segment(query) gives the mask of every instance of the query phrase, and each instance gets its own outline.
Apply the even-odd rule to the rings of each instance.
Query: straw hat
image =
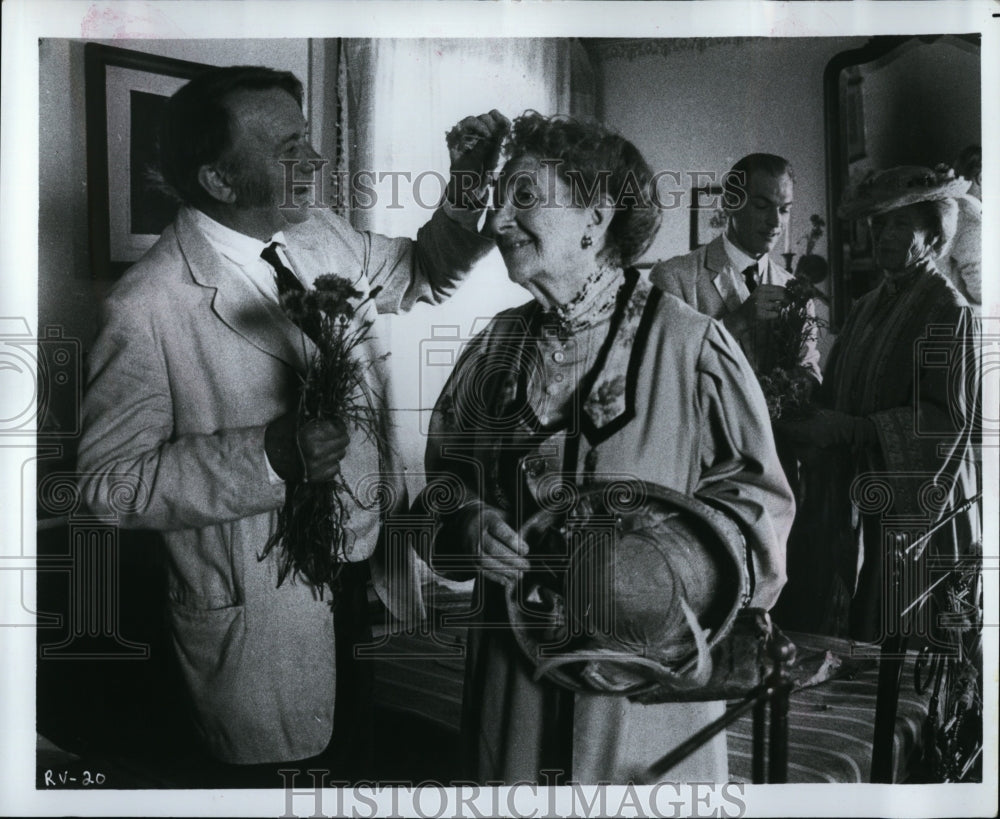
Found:
[[[900,166],[886,170],[872,173],[848,191],[838,210],[840,218],[852,219],[881,214],[919,202],[959,197],[969,189],[970,182],[964,178],[955,176],[953,169],[943,165],[934,169],[918,166]]]
[[[518,584],[508,589],[507,611],[516,641],[536,669],[536,678],[544,677],[569,689],[631,696],[664,689],[677,694],[702,688],[713,674],[711,650],[729,633],[749,591],[744,538],[736,524],[722,513],[693,498],[655,484],[637,481],[620,481],[581,489],[566,511],[541,511],[522,527],[521,534],[544,565],[526,573]]]

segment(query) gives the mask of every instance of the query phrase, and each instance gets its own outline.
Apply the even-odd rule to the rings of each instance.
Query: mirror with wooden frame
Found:
[[[846,188],[871,172],[903,164],[933,167],[940,163],[951,164],[962,149],[971,144],[981,145],[980,35],[873,36],[864,46],[837,54],[827,65],[824,75],[828,224],[831,302],[831,330],[839,330],[853,301],[878,283],[866,222],[837,219],[836,213]]]

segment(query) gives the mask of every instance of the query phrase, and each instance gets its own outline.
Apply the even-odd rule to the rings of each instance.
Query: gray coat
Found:
[[[449,509],[476,498],[504,510],[515,527],[524,504],[573,496],[561,485],[625,478],[649,481],[706,502],[736,521],[747,543],[737,553],[753,580],[742,586],[747,598],[733,603],[771,608],[785,581],[785,543],[794,515],[794,501],[776,456],[764,399],[743,354],[720,325],[640,281],[633,289],[621,323],[588,388],[573,401],[568,430],[543,435],[533,450],[516,459],[515,439],[533,425],[534,410],[517,385],[536,359],[527,353],[540,341],[532,334],[540,311],[536,302],[499,314],[467,347],[435,408],[427,448],[428,475],[456,475],[463,485]],[[564,693],[547,680],[538,681],[509,630],[496,624],[507,621],[502,587],[480,577],[480,622],[470,633],[463,725],[464,752],[470,775],[479,782],[544,781],[543,769],[558,768],[580,783],[625,782],[723,712],[722,703],[638,704],[621,697]],[[711,742],[669,774],[671,781],[726,781],[725,740]],[[454,543],[459,553],[470,544]]]

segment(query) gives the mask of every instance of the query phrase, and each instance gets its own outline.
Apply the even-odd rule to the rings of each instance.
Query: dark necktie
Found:
[[[279,299],[288,292],[305,292],[305,287],[295,274],[281,260],[276,251],[278,243],[272,242],[261,253],[261,257],[275,270],[275,279],[278,289]],[[292,322],[302,330],[309,338],[318,343],[321,336],[321,323],[317,315],[308,313],[298,318],[289,316]]]
[[[293,272],[281,260],[277,253],[278,242],[272,242],[261,252],[261,256],[274,270],[279,296],[289,292],[305,290],[301,282]]]
[[[758,270],[757,263],[749,266],[743,271],[743,276],[747,288],[750,293],[753,293],[758,284],[756,277]]]

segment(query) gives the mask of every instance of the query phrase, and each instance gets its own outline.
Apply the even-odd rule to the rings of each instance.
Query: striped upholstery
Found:
[[[789,700],[789,759],[788,782],[793,783],[827,782],[860,783],[869,781],[878,673],[877,647],[867,644],[853,644],[848,641],[831,637],[789,632],[789,636],[798,648],[796,680],[802,681],[817,669],[827,651],[832,651],[843,663],[839,671],[824,683],[795,690]],[[895,781],[904,781],[910,760],[919,749],[921,728],[927,712],[929,693],[918,695],[913,686],[915,653],[910,652],[904,661],[894,737]],[[734,723],[728,733],[730,776],[734,781],[749,782],[751,777],[751,719],[749,715]]]
[[[788,778],[790,783],[857,783],[869,781],[878,669],[876,647],[824,636],[788,633],[798,650],[795,679],[802,683],[818,669],[827,651],[833,651],[843,662],[837,673],[825,682],[796,690],[790,698]],[[396,633],[389,637],[376,658],[376,701],[381,705],[419,715],[457,733],[459,726],[462,693],[464,630],[457,628],[438,629],[434,636]],[[904,781],[908,762],[919,748],[920,728],[926,714],[929,695],[916,695],[912,684],[915,655],[909,654],[904,665],[894,741],[895,781]],[[728,730],[730,780],[738,782],[751,781],[751,718],[748,714]]]

